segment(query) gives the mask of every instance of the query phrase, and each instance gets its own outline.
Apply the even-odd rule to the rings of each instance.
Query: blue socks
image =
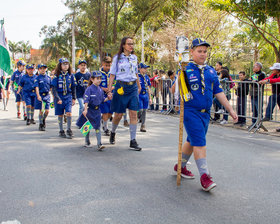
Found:
[[[202,159],[195,160],[197,167],[199,171],[201,177],[205,172],[208,176],[209,172],[208,170],[206,158],[200,158]]]
[[[136,139],[137,124],[130,124],[130,140]]]
[[[182,160],[181,167],[184,168],[189,160],[191,156],[192,155],[189,155],[182,153]]]

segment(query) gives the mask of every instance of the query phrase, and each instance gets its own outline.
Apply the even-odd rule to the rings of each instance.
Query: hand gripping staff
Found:
[[[180,69],[178,73],[178,83],[180,98],[180,115],[179,130],[179,134],[178,155],[177,176],[177,186],[180,186],[181,182],[181,171],[182,153],[183,131],[184,108],[184,102],[186,102],[193,98],[192,97],[189,86],[189,83],[187,78],[185,69],[189,62],[189,41],[187,37],[183,36],[178,36],[180,37],[176,37],[176,55],[178,59],[179,63],[179,67]]]

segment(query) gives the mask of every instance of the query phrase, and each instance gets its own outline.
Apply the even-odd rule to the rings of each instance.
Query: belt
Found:
[[[32,90],[32,92],[35,92],[35,90]]]
[[[136,81],[126,82],[121,81],[117,80],[118,83],[126,85],[132,85],[136,83]]]
[[[88,107],[91,109],[98,110],[99,108],[99,106],[98,105],[94,106],[95,105],[89,105]]]
[[[41,93],[42,96],[44,96],[48,95],[48,93]]]
[[[202,110],[199,111],[203,113],[207,112],[206,109],[202,109]]]

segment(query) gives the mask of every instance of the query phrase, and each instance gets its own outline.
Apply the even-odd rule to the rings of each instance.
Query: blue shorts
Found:
[[[44,95],[40,94],[40,95],[42,99],[42,101],[38,100],[36,96],[35,103],[35,109],[38,110],[42,110],[42,103],[43,102],[41,101],[45,102],[45,110],[49,110],[50,106],[50,94]]]
[[[35,104],[35,97],[34,93],[24,92],[23,93],[23,98],[26,104],[26,106],[30,106],[30,104],[33,108]]]
[[[14,92],[15,94],[16,102],[20,102],[24,101],[22,94],[22,92],[21,90],[19,94],[16,93],[18,92]]]
[[[192,146],[197,146],[199,147],[206,146],[206,134],[207,134],[210,117],[210,113],[208,112],[201,112],[197,110],[191,109],[185,109],[184,112],[184,126],[187,133],[187,141],[190,142],[191,147]]]
[[[135,83],[132,85],[121,85],[121,84],[117,82],[115,86],[115,90],[113,94],[113,98],[111,102],[111,111],[117,113],[125,113],[127,108],[130,110],[137,111],[138,111],[139,106],[139,102],[138,89],[137,84]],[[122,86],[124,90],[124,95],[119,95],[117,92],[118,89]]]
[[[148,109],[149,103],[149,98],[148,94],[144,94],[143,96],[143,94],[139,94],[139,110],[144,109]]]
[[[72,95],[68,95],[70,96],[66,96],[61,98],[62,102],[62,104],[57,104],[57,100],[54,100],[55,111],[55,115],[64,115],[64,113],[71,113],[72,111]]]
[[[104,102],[100,104],[100,109],[102,114],[107,114],[108,113],[112,114],[113,113],[110,108],[111,104],[111,103],[110,99],[109,101]]]

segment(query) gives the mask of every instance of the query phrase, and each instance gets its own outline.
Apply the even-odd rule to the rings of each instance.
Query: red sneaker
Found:
[[[189,179],[193,179],[195,178],[193,174],[192,175],[191,171],[187,170],[186,166],[183,168],[181,168],[181,176],[184,178]],[[177,163],[174,167],[174,171],[177,175]]]
[[[21,117],[21,113],[19,111],[17,114],[17,118],[20,119]]]
[[[216,187],[216,183],[211,180],[212,178],[211,176],[206,174],[205,172],[201,177],[200,179],[202,187],[204,191],[209,191],[215,187]]]

